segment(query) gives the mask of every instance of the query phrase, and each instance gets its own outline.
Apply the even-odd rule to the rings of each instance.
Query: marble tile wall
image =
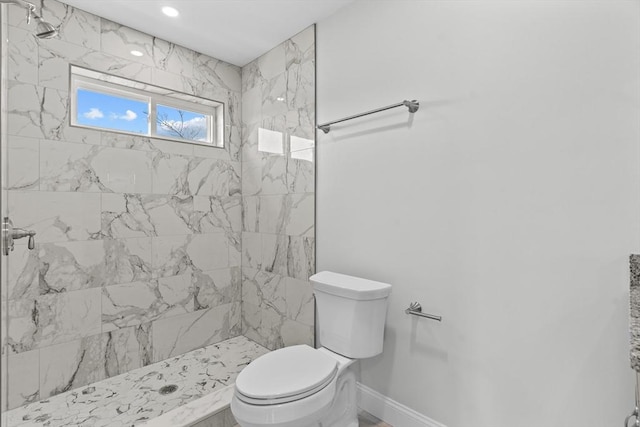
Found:
[[[313,344],[314,302],[308,278],[315,270],[314,216],[315,158],[315,29],[311,26],[242,68],[242,199],[243,213],[242,236],[242,325],[244,335],[271,349],[302,343]]]
[[[9,212],[16,226],[37,230],[35,250],[29,251],[21,240],[9,259],[8,312],[9,393],[8,406],[12,408],[241,334],[242,228],[241,163],[241,68],[119,25],[53,0],[34,1],[46,20],[61,28],[59,39],[36,40],[21,8],[8,8],[9,63],[8,76]],[[69,123],[69,64],[81,66],[225,102],[227,124],[224,149],[179,143],[71,127]],[[301,254],[311,245],[312,225],[302,220],[291,220],[277,237]],[[299,212],[313,209],[308,195],[292,187],[293,192],[268,193],[283,200],[264,201],[264,205],[282,203],[282,214],[292,218]],[[283,292],[289,292],[297,302],[281,313],[296,322],[301,319],[306,294],[295,283],[307,273],[301,270],[299,275],[283,275]],[[261,213],[266,226],[280,230],[279,212]],[[246,269],[258,287],[272,271]],[[307,268],[304,260],[298,258],[293,265],[278,258],[279,268]],[[293,167],[286,171],[297,176],[311,172]],[[146,54],[138,59],[128,53],[134,48]],[[307,78],[300,63],[296,65],[299,79]],[[292,101],[300,104],[305,93],[296,94]],[[309,329],[308,315],[300,324]],[[264,307],[254,299],[256,310]]]

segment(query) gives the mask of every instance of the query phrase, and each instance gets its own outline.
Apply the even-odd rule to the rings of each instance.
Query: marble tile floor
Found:
[[[242,336],[228,340],[113,377],[8,411],[6,425],[12,427],[34,427],[38,426],[55,427],[89,426],[96,427],[127,427],[145,424],[151,426],[174,427],[184,425],[170,421],[176,416],[184,420],[187,415],[183,410],[193,413],[202,408],[189,406],[199,400],[207,404],[206,410],[210,412],[228,406],[235,379],[240,371],[254,359],[268,352],[269,350]],[[162,392],[163,386],[176,384],[175,392],[167,394]],[[187,425],[192,423],[185,419]]]

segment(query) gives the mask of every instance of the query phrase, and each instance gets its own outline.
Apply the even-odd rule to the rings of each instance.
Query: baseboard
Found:
[[[447,427],[442,424],[426,416],[419,413],[414,410],[391,399],[364,385],[357,383],[357,389],[358,407],[391,425],[395,427]]]

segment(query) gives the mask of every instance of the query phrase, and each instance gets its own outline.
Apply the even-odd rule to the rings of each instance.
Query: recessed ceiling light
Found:
[[[175,9],[175,8],[167,6],[166,6],[162,8],[162,12],[166,15],[170,17],[177,17],[179,14],[178,10]]]
[[[139,57],[143,56],[143,53],[137,50],[133,50],[129,53],[134,56]]]

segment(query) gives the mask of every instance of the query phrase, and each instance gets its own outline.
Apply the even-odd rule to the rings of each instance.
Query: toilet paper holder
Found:
[[[427,318],[438,321],[439,321],[443,320],[441,316],[431,315],[433,314],[422,313],[422,309],[421,305],[417,302],[412,302],[409,306],[405,311],[406,314],[408,314]]]

